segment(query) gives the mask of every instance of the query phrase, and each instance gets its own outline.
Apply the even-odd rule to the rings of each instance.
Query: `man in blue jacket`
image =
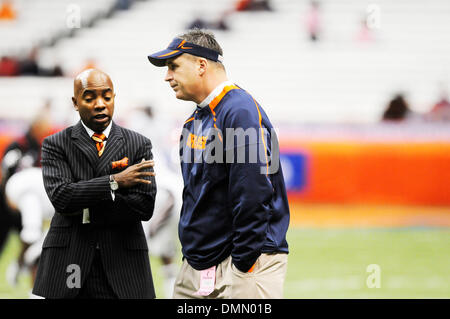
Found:
[[[178,99],[196,102],[197,108],[184,124],[180,145],[181,166],[184,181],[183,202],[179,225],[179,235],[182,247],[183,264],[175,284],[174,298],[282,298],[287,265],[288,246],[286,237],[289,221],[289,207],[278,153],[276,136],[270,121],[259,103],[247,92],[228,80],[222,60],[222,49],[211,32],[195,29],[174,39],[166,49],[148,56],[150,62],[158,67],[168,66],[165,79],[173,89]]]

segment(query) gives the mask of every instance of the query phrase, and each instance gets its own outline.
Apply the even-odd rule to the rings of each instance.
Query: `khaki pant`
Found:
[[[184,260],[176,280],[173,297],[175,299],[189,299],[193,298],[200,299],[210,299],[214,298],[223,299],[278,299],[283,298],[283,289],[287,268],[287,254],[281,253],[276,253],[272,254],[262,254],[257,260],[253,272],[249,273],[244,273],[238,270],[232,263],[231,256],[226,259],[216,267],[216,274],[215,287],[212,293],[208,296],[203,296],[195,295],[200,286],[200,271],[194,269]]]

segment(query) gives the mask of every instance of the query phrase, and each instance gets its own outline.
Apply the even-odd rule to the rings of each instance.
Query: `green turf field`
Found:
[[[450,228],[426,229],[370,229],[354,230],[332,229],[308,229],[290,228],[288,235],[290,250],[288,272],[285,287],[285,298],[450,298]],[[5,270],[10,261],[16,257],[19,245],[17,235],[12,235],[3,254],[0,258],[0,298],[28,298],[30,280],[28,276],[21,277],[18,287],[12,288],[5,282]],[[367,279],[372,273],[366,272],[369,264],[379,265],[380,288],[367,288]],[[157,296],[163,296],[159,261],[152,258],[151,261]]]

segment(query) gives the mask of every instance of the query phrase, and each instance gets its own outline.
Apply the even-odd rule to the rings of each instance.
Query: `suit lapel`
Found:
[[[105,172],[109,172],[108,167],[111,163],[115,155],[120,152],[123,146],[123,137],[122,132],[119,126],[117,126],[113,121],[111,131],[107,140],[104,152],[97,162],[96,167],[96,173],[102,176]]]
[[[95,145],[94,141],[90,138],[88,134],[84,128],[80,120],[77,125],[74,126],[72,132],[72,138],[74,143],[77,148],[81,150],[82,153],[84,153],[92,167],[96,167],[98,159],[98,154]]]

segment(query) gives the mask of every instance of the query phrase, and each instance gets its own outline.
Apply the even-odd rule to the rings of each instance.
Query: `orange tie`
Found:
[[[92,139],[96,142],[96,146],[98,151],[98,156],[101,157],[104,151],[105,145],[103,142],[106,138],[107,137],[103,134],[94,133],[92,137]]]

